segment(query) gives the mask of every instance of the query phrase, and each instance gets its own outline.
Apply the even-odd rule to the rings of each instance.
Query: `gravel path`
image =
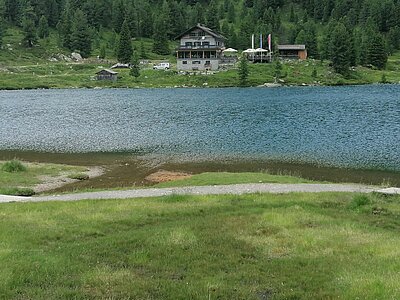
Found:
[[[179,194],[180,195],[208,195],[231,194],[237,195],[253,193],[280,193],[303,192],[313,193],[326,192],[347,192],[370,193],[376,191],[376,187],[360,185],[340,184],[238,184],[234,185],[208,186],[188,187],[166,188],[155,188],[117,191],[107,191],[83,193],[48,196],[30,197],[20,197],[0,196],[0,203],[21,202],[35,202],[58,201],[75,201],[84,200],[115,199],[142,198],[147,197],[155,197]]]

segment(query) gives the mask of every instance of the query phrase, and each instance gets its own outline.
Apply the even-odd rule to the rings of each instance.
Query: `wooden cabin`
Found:
[[[97,80],[105,80],[116,81],[118,78],[118,73],[111,70],[105,69],[102,70],[96,73],[97,76],[96,77]]]
[[[308,58],[306,47],[305,45],[278,45],[278,47],[279,57],[283,59],[295,59],[304,60]]]
[[[217,70],[219,69],[219,65],[222,55],[222,51],[225,46],[225,37],[209,28],[198,23],[197,25],[189,29],[175,38],[180,40],[180,43],[176,52],[177,56],[177,69],[184,71],[194,71]]]

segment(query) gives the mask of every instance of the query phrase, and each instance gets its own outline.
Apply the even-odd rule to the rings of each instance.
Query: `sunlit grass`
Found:
[[[162,183],[157,184],[156,187],[168,187],[191,186],[218,185],[234,184],[257,183],[286,183],[290,184],[303,183],[314,183],[316,182],[295,176],[285,175],[274,175],[266,173],[255,173],[243,172],[239,173],[219,172],[205,172],[207,173],[196,174],[189,178],[180,180],[173,181]]]
[[[263,299],[388,299],[397,299],[400,295],[400,275],[399,198],[382,198],[370,195],[366,204],[355,194],[325,193],[313,194],[223,196],[172,196],[154,199],[89,201],[70,203],[9,204],[0,206],[0,281],[0,298],[68,299],[72,298],[87,299]],[[363,204],[356,210],[352,203]]]

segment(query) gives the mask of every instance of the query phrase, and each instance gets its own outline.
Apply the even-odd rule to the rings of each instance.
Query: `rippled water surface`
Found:
[[[210,158],[224,156],[252,157],[290,161],[299,161],[338,166],[400,170],[400,86],[362,86],[356,87],[285,88],[273,89],[204,89],[76,90],[0,91],[0,149],[33,150],[55,152],[130,152]]]

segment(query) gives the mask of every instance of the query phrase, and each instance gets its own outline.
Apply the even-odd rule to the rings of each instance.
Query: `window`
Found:
[[[187,61],[183,61],[182,64],[187,65],[189,63]]]
[[[211,61],[207,61],[206,60],[205,65],[210,65],[211,63]]]
[[[195,42],[194,45],[196,47],[201,47],[201,42]]]
[[[185,46],[191,48],[193,44],[191,43],[193,42],[187,42],[186,41]]]
[[[196,32],[190,32],[189,36],[192,37],[196,37]]]
[[[204,31],[200,31],[198,34],[198,36],[205,36],[205,32]]]
[[[209,47],[210,46],[210,42],[203,42],[203,46],[205,47]]]
[[[192,64],[201,64],[201,61],[193,61]]]

